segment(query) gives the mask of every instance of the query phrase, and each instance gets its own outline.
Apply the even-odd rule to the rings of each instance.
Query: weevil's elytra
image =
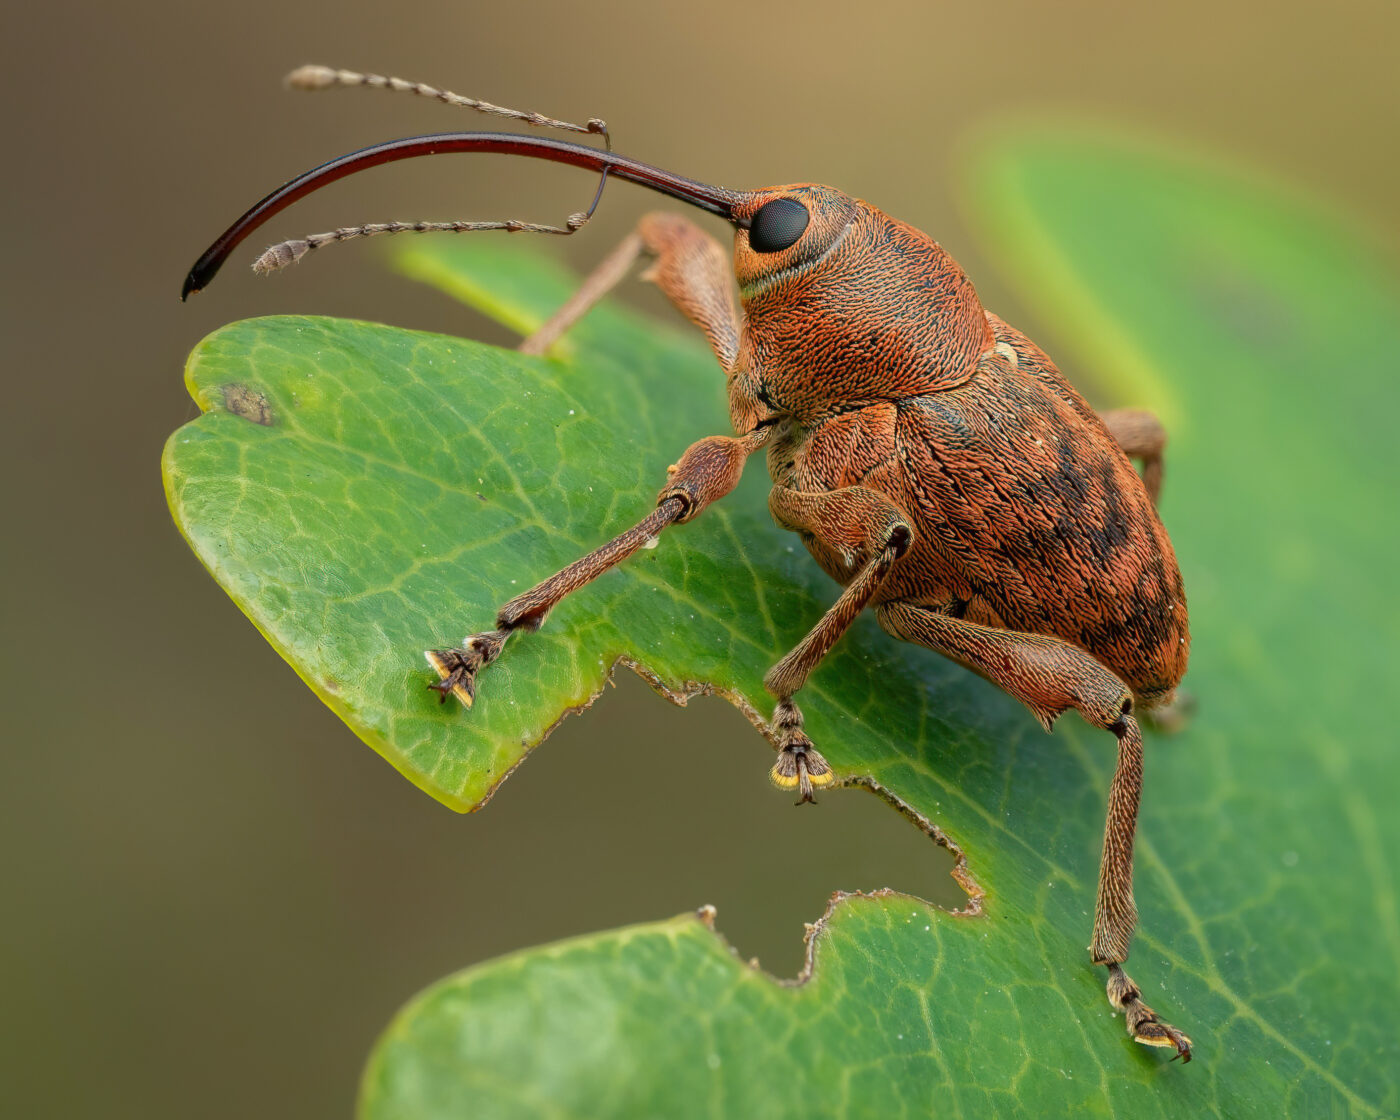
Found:
[[[502,655],[511,636],[538,628],[558,601],[656,539],[668,526],[693,519],[737,485],[747,457],[763,448],[774,485],[768,501],[776,522],[795,533],[843,592],[805,638],[770,671],[763,683],[777,701],[768,733],[779,753],[771,779],[806,801],[837,778],[807,733],[794,695],[859,613],[869,607],[892,636],[929,647],[987,678],[1024,703],[1046,728],[1070,708],[1118,739],[1090,952],[1108,971],[1107,994],[1135,1040],[1191,1057],[1191,1040],[1156,1016],[1122,968],[1137,917],[1132,892],[1132,852],[1142,780],[1141,713],[1170,714],[1190,642],[1183,586],[1170,540],[1155,511],[1165,436],[1154,416],[1136,410],[1096,414],[1034,342],[982,307],[970,279],[928,235],[828,186],[799,184],[749,191],[714,187],[605,151],[556,140],[488,132],[406,138],[348,154],[301,175],[253,206],[190,269],[183,295],[204,287],[240,241],[275,213],[323,184],[381,162],[445,152],[497,152],[569,163],[611,177],[637,183],[722,217],[735,227],[733,257],[688,219],[651,213],[521,350],[540,354],[643,257],[651,261],[645,273],[704,333],[726,375],[734,436],[710,436],[687,448],[667,474],[655,508],[633,527],[500,608],[493,628],[426,656],[440,679],[429,686],[471,707],[484,669]],[[557,227],[518,222],[376,223],[275,246],[259,260],[277,268],[332,240],[408,231],[496,229],[571,234],[586,224],[590,210]],[[305,87],[372,85],[418,93],[530,123],[608,136],[600,120],[577,126],[397,80],[308,67]]]

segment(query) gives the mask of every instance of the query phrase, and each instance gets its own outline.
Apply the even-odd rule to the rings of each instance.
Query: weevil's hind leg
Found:
[[[1159,1019],[1142,1001],[1139,989],[1122,970],[1137,917],[1132,890],[1132,855],[1142,783],[1143,749],[1130,690],[1118,677],[1082,649],[1058,639],[985,627],[903,602],[881,604],[877,614],[882,625],[894,636],[929,647],[985,677],[1028,706],[1047,729],[1062,712],[1074,708],[1092,725],[1113,732],[1118,741],[1118,760],[1110,789],[1091,950],[1093,961],[1109,968],[1107,994],[1114,1007],[1125,1010],[1128,1032],[1141,1044],[1176,1047],[1178,1057],[1190,1061],[1191,1041],[1185,1034]]]
[[[636,229],[584,281],[576,293],[518,348],[525,354],[542,354],[625,276],[634,262],[644,254],[654,260],[642,277],[657,284],[678,308],[702,330],[725,370],[729,369],[738,351],[739,318],[733,297],[733,278],[728,256],[717,241],[687,219],[663,211],[645,215]]]
[[[667,526],[693,519],[712,502],[727,494],[738,484],[747,457],[765,445],[771,432],[766,427],[742,437],[708,437],[690,446],[669,473],[668,482],[659,494],[657,507],[637,525],[503,605],[497,613],[496,629],[467,637],[461,647],[426,651],[425,655],[441,679],[430,685],[445,700],[450,693],[470,708],[475,700],[478,674],[498,658],[507,639],[518,630],[536,630],[559,601],[655,540]]]
[[[1107,993],[1111,1005],[1124,1011],[1126,1030],[1137,1042],[1153,1046],[1174,1048],[1183,1062],[1191,1061],[1191,1038],[1163,1020],[1142,1000],[1139,988],[1120,966],[1129,956],[1129,945],[1137,916],[1132,891],[1133,846],[1142,784],[1143,753],[1141,733],[1135,718],[1125,713],[1118,722],[1108,728],[1118,737],[1118,761],[1111,783],[1091,949],[1092,961],[1108,968]]]
[[[1131,458],[1140,460],[1142,478],[1153,504],[1157,505],[1163,479],[1163,454],[1167,441],[1166,431],[1156,416],[1146,410],[1120,409],[1103,412],[1099,414],[1123,452]]]
[[[831,767],[804,732],[802,714],[791,698],[883,584],[894,565],[913,543],[913,531],[903,513],[882,494],[861,486],[823,493],[807,493],[776,486],[770,494],[770,509],[778,523],[814,540],[816,548],[828,553],[849,580],[843,594],[810,631],[765,677],[764,686],[778,701],[770,729],[780,754],[771,771],[772,781],[781,788],[798,790],[801,803],[814,801],[813,790],[833,783]]]

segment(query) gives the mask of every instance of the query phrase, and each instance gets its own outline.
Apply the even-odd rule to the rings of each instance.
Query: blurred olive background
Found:
[[[802,180],[830,181],[935,234],[969,268],[987,302],[1055,349],[1056,331],[1010,302],[958,215],[953,171],[958,149],[1004,114],[1049,108],[1164,131],[1259,161],[1330,195],[1390,237],[1400,185],[1394,4],[1107,3],[607,4],[340,3],[333,8],[255,0],[213,6],[139,1],[122,5],[50,5],[10,22],[4,72],[10,154],[0,186],[9,223],[4,284],[6,747],[0,754],[0,853],[5,911],[0,927],[0,1111],[9,1116],[339,1116],[351,1110],[359,1067],[374,1036],[414,991],[449,971],[517,947],[713,903],[738,950],[789,976],[800,966],[802,928],[834,889],[893,886],[956,905],[947,856],[869,795],[844,791],[801,813],[764,783],[767,749],[735,712],[713,699],[675,710],[626,673],[586,716],[568,720],[480,814],[460,818],[410,787],[319,704],[209,579],[168,521],[157,468],[162,442],[195,412],[181,385],[182,357],[205,332],[236,317],[279,312],[327,313],[499,339],[465,310],[389,274],[375,245],[336,247],[269,281],[252,277],[243,251],[211,290],[182,307],[175,296],[190,261],[235,215],[290,174],[363,144],[408,133],[497,126],[459,110],[374,91],[284,92],[282,73],[308,61],[405,76],[562,118],[606,117],[621,151],[705,180],[743,187]],[[569,168],[464,157],[396,165],[331,188],[279,219],[266,241],[368,220],[511,217],[554,222],[588,202],[593,183]],[[586,268],[656,199],[616,183],[586,235],[536,245]],[[654,292],[633,284],[627,298],[667,316]]]

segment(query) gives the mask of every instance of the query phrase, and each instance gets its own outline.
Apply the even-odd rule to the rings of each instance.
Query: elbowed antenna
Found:
[[[333,159],[287,182],[254,205],[225,231],[196,261],[184,282],[181,299],[204,288],[214,277],[234,248],[266,221],[297,200],[327,184],[370,167],[419,156],[463,152],[482,152],[526,156],[572,165],[644,186],[715,214],[739,226],[747,224],[734,216],[734,206],[751,197],[751,193],[712,186],[612,153],[561,140],[493,132],[461,132],[412,137],[382,143]]]
[[[285,82],[290,89],[312,92],[339,86],[358,86],[412,94],[452,106],[466,108],[515,120],[537,127],[546,127],[602,136],[609,151],[612,147],[610,134],[605,121],[592,117],[583,125],[546,116],[536,112],[522,112],[432,86],[395,77],[364,73],[318,65],[305,65],[287,74]]]

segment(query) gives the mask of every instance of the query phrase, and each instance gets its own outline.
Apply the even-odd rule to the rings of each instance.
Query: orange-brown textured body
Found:
[[[767,456],[774,483],[808,493],[861,485],[885,494],[914,521],[915,540],[871,600],[875,604],[898,599],[995,628],[1058,636],[1088,651],[1122,678],[1145,708],[1169,700],[1186,667],[1189,639],[1184,591],[1172,547],[1140,477],[1102,421],[1036,345],[981,307],[970,282],[952,259],[928,236],[856,200],[832,206],[828,188],[783,188],[821,191],[833,224],[824,256],[794,274],[771,276],[744,284],[744,250],[738,254],[745,326],[730,383],[731,411],[741,433],[770,418],[779,420]],[[846,585],[859,571],[858,561],[806,531],[803,542],[831,577]]]

